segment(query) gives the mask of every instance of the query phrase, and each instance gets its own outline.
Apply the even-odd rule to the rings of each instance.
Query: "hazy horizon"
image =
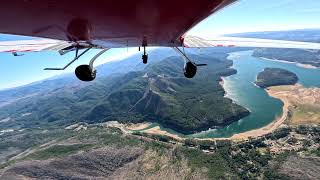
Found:
[[[307,0],[303,2],[296,0],[284,0],[280,2],[275,0],[266,1],[244,0],[235,3],[210,16],[189,31],[188,34],[192,35],[208,37],[215,37],[224,34],[229,34],[249,32],[257,32],[308,29],[319,29],[318,21],[320,14],[320,9],[316,9],[320,6],[320,2],[315,2],[311,0]],[[97,51],[93,50],[86,54],[72,65],[64,71],[45,71],[42,69],[49,67],[61,67],[68,63],[75,54],[69,53],[61,57],[57,52],[49,52],[27,53],[23,56],[15,57],[10,53],[4,53],[0,54],[0,66],[3,67],[1,75],[7,77],[0,80],[0,90],[16,87],[56,76],[61,74],[73,72],[78,65],[88,63],[88,59],[94,56]],[[102,64],[108,62],[122,59],[138,53],[138,48],[121,48],[109,50],[98,59],[96,65]],[[12,36],[0,34],[0,41],[26,39],[31,37]]]

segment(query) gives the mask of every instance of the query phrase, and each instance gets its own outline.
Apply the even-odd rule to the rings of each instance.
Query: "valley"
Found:
[[[111,121],[118,121],[124,123],[157,122],[163,126],[184,134],[190,134],[214,127],[222,127],[230,124],[248,115],[249,111],[233,102],[229,99],[224,97],[225,91],[219,83],[222,76],[227,76],[236,73],[236,70],[230,68],[232,61],[228,60],[226,52],[207,51],[198,56],[190,49],[190,57],[202,63],[208,63],[208,67],[203,67],[194,79],[186,79],[181,72],[183,61],[170,49],[159,49],[155,54],[150,56],[155,58],[155,62],[151,63],[147,66],[138,68],[134,71],[130,71],[130,67],[141,66],[138,61],[134,61],[135,56],[117,63],[128,66],[126,72],[117,71],[112,73],[114,66],[121,66],[116,64],[104,65],[98,68],[99,72],[109,72],[98,78],[95,82],[85,83],[74,80],[69,76],[42,82],[37,84],[14,89],[9,92],[1,92],[1,94],[9,94],[5,98],[10,99],[10,94],[15,101],[0,108],[0,119],[11,118],[0,127],[4,129],[13,128],[18,129],[31,127],[64,126],[77,122],[97,123]],[[38,92],[31,97],[25,96],[33,92]],[[58,88],[48,89],[56,83]],[[159,54],[167,54],[159,60]],[[37,90],[46,85],[45,90]],[[4,98],[5,103],[11,101]],[[214,53],[214,56],[209,56]]]
[[[115,127],[116,123],[109,122],[96,124],[75,124],[64,129],[26,129],[20,132],[13,132],[6,134],[6,142],[0,142],[1,147],[7,146],[21,148],[21,153],[8,156],[7,162],[1,162],[0,173],[0,179],[33,178],[39,179],[80,178],[89,179],[93,178],[110,179],[125,179],[129,178],[140,179],[147,179],[151,177],[157,179],[173,179],[177,178],[198,179],[249,179],[253,178],[280,179],[299,179],[306,176],[317,179],[320,175],[316,173],[319,169],[319,135],[320,131],[319,127],[311,126],[282,127],[273,132],[257,138],[251,138],[247,140],[235,141],[220,139],[210,140],[190,139],[176,140],[165,135],[145,134],[137,132],[129,133],[123,132],[122,126]],[[32,139],[32,143],[17,144],[16,139],[25,139],[25,137],[38,137]],[[298,166],[293,162],[301,162],[302,164]],[[290,164],[293,164],[295,169],[292,169]],[[301,173],[291,173],[297,171]]]
[[[187,55],[198,63],[208,63],[207,67],[200,67],[195,79],[185,79],[181,71],[184,62],[170,49],[159,49],[149,52],[151,62],[146,66],[140,62],[140,55],[134,55],[122,61],[107,63],[97,67],[99,74],[96,81],[88,83],[79,82],[70,74],[56,77],[9,90],[0,91],[0,179],[95,179],[252,179],[319,179],[320,157],[320,117],[319,113],[320,75],[316,57],[318,52],[296,51],[287,51],[290,58],[280,61],[280,50],[260,49],[253,50],[234,48],[228,50],[223,48],[203,49],[186,49]],[[288,61],[297,53],[306,59]],[[279,39],[287,38],[284,33]],[[270,37],[276,36],[270,32]],[[266,55],[272,52],[272,56]]]

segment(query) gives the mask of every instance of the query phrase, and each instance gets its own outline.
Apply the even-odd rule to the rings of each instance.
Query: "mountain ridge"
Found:
[[[250,113],[244,108],[235,104],[229,99],[223,97],[225,92],[219,82],[222,76],[234,74],[236,70],[230,68],[232,61],[226,59],[228,53],[216,52],[211,52],[215,57],[206,55],[208,50],[199,55],[195,55],[197,52],[192,53],[190,49],[188,55],[197,62],[210,64],[200,69],[197,75],[194,79],[186,79],[182,74],[183,61],[170,49],[157,49],[156,54],[150,56],[159,56],[159,59],[155,59],[147,66],[141,65],[140,59],[136,61],[137,55],[123,62],[127,64],[123,70],[113,71],[114,65],[98,67],[98,72],[102,72],[94,82],[86,83],[75,81],[73,77],[69,77],[60,79],[45,81],[54,84],[54,80],[60,85],[50,90],[34,91],[38,92],[34,96],[17,99],[14,103],[0,107],[0,119],[10,117],[13,122],[3,124],[3,129],[12,126],[19,128],[37,126],[45,126],[49,124],[57,126],[62,126],[80,121],[91,122],[93,123],[117,120],[121,122],[139,122],[146,121],[159,122],[165,126],[186,134],[202,131],[212,127],[223,126],[240,119]],[[130,67],[136,67],[139,62],[138,71],[132,71]],[[122,62],[118,62],[115,64],[120,66]],[[69,80],[72,83],[62,83]],[[28,114],[28,116],[22,116],[22,114]],[[165,53],[163,59],[160,58]],[[46,89],[51,89],[48,85]],[[45,86],[46,82],[41,85]]]

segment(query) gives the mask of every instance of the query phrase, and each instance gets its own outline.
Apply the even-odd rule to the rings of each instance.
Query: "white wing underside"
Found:
[[[266,39],[245,38],[231,37],[219,37],[212,39],[205,39],[198,37],[192,36],[188,36],[184,38],[184,46],[187,47],[195,47],[199,48],[214,47],[248,47],[269,48],[283,48],[304,49],[311,49],[320,50],[320,43],[301,42],[295,41],[272,40]]]
[[[184,39],[184,46],[187,47],[203,48],[214,47],[246,47],[269,48],[284,48],[307,49],[311,49],[320,50],[320,43],[301,42],[293,41],[274,40],[264,39],[247,38],[229,37],[218,37],[211,39],[204,39],[199,37],[193,36],[186,36]],[[36,39],[34,40],[7,41],[0,42],[0,52],[27,52],[50,51],[58,51],[71,45],[72,45],[72,42],[68,42],[64,41],[48,39]]]
[[[9,41],[1,41],[0,44],[0,52],[29,52],[48,51],[58,51],[62,49],[71,45],[71,43],[64,41],[48,39],[37,39],[33,40],[29,40]]]

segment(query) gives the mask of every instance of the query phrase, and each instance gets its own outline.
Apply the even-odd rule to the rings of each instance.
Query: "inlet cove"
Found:
[[[211,129],[197,133],[185,136],[170,129],[162,127],[160,124],[154,123],[149,126],[149,128],[155,128],[155,126],[160,126],[159,130],[165,132],[183,137],[206,138],[226,138],[231,137],[237,134],[265,127],[276,119],[281,117],[283,113],[283,102],[279,99],[271,97],[263,88],[258,87],[255,83],[258,74],[266,68],[278,68],[285,69],[294,73],[298,76],[299,80],[298,83],[305,87],[320,87],[320,69],[314,69],[302,67],[294,63],[290,63],[265,59],[252,56],[253,51],[240,51],[231,53],[230,52],[228,59],[233,60],[233,68],[237,70],[236,74],[222,78],[223,80],[223,86],[226,92],[226,97],[230,98],[236,103],[246,108],[250,111],[250,115],[223,128]],[[143,129],[147,130],[148,128]]]

